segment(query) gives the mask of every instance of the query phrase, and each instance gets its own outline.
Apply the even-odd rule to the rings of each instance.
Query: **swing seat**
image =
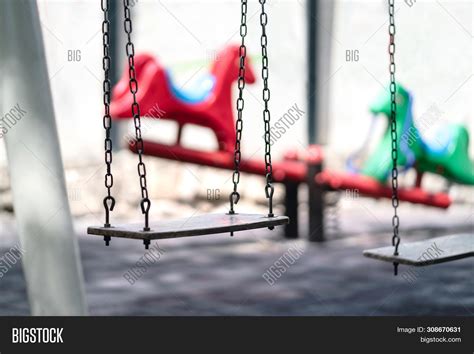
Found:
[[[278,216],[270,217],[260,214],[206,214],[182,219],[169,220],[165,220],[150,224],[150,231],[143,231],[143,224],[134,224],[118,225],[110,227],[96,226],[88,227],[87,233],[91,235],[148,240],[175,238],[225,233],[264,228],[271,228],[289,223],[289,218],[285,216]]]
[[[391,246],[367,250],[363,252],[364,256],[387,262],[396,263],[414,266],[424,266],[447,262],[455,260],[474,256],[474,234],[456,234],[410,243],[401,243],[399,246],[399,256],[393,256],[394,247]]]

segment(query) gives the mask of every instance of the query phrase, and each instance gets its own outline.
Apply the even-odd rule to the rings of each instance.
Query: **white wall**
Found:
[[[101,40],[100,26],[102,15],[98,1],[54,1],[40,0],[39,5],[63,155],[67,164],[102,159],[102,151]],[[470,132],[474,133],[472,98],[472,52],[472,1],[418,1],[411,8],[401,1],[397,1],[397,41],[398,79],[415,93],[415,116],[420,116],[433,102],[444,111],[443,120],[448,121],[470,123]],[[333,64],[325,79],[331,88],[328,144],[342,155],[354,149],[361,141],[369,123],[368,104],[387,81],[387,9],[385,0],[361,1],[337,1],[335,24],[333,34]],[[149,51],[160,56],[161,60],[173,69],[179,80],[184,83],[205,65],[212,53],[228,41],[239,42],[238,32],[240,4],[237,0],[189,1],[180,0],[152,1],[139,0],[133,10],[135,21],[133,36],[137,51]],[[270,1],[269,11],[270,78],[272,118],[276,120],[294,103],[305,108],[306,63],[305,14],[304,1]],[[249,155],[260,154],[262,130],[260,97],[261,81],[246,92],[246,122],[244,134],[244,152]],[[277,155],[290,146],[302,148],[306,140],[306,122],[300,121],[274,147]],[[257,1],[249,1],[249,53],[259,55],[259,5]],[[344,60],[347,48],[360,50],[360,61],[352,64]],[[82,57],[80,62],[67,62],[68,49],[81,50]],[[5,150],[0,144],[0,165],[5,163]],[[195,140],[202,141],[205,135],[197,132]]]

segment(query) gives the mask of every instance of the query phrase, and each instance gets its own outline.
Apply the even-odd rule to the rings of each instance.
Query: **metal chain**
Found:
[[[104,142],[106,170],[105,179],[105,185],[107,192],[107,194],[103,201],[103,203],[105,210],[105,220],[104,227],[110,227],[110,213],[114,208],[115,204],[115,200],[111,193],[111,191],[113,184],[113,177],[111,169],[112,161],[112,145],[111,134],[112,120],[110,114],[111,86],[110,75],[110,66],[111,62],[110,51],[110,39],[109,32],[110,28],[109,13],[109,0],[101,0],[101,7],[104,15],[102,24],[103,44],[103,68],[104,72],[103,89],[103,99],[104,109],[103,124],[105,131],[105,138]],[[104,239],[107,246],[109,245],[110,237],[106,236]]]
[[[236,136],[234,154],[234,171],[232,176],[233,186],[233,192],[229,195],[230,205],[229,214],[234,214],[234,204],[237,204],[240,199],[240,195],[237,190],[240,179],[241,144],[241,140],[243,127],[243,116],[244,102],[243,93],[245,86],[245,68],[246,52],[245,39],[247,32],[246,18],[247,16],[247,0],[241,0],[241,23],[240,28],[241,44],[239,48],[239,55],[240,59],[238,77],[238,86],[239,94],[236,103],[237,110],[236,131]]]
[[[268,67],[267,44],[266,26],[268,21],[268,17],[265,11],[265,6],[266,0],[259,0],[261,7],[260,22],[262,31],[261,38],[262,69],[263,86],[264,86],[262,94],[264,103],[263,117],[265,134],[264,133],[265,145],[265,176],[266,180],[265,193],[269,203],[269,211],[268,216],[273,218],[273,201],[274,187],[272,183],[272,171],[271,151],[270,120],[269,102],[270,98],[270,91],[268,87],[268,78],[269,74]]]
[[[144,231],[149,231],[149,211],[151,206],[151,202],[148,194],[146,176],[146,168],[143,159],[144,145],[141,132],[141,127],[140,108],[136,96],[138,89],[138,83],[136,77],[134,58],[135,53],[134,49],[134,45],[131,38],[132,28],[131,14],[130,11],[129,0],[123,0],[125,17],[124,24],[125,32],[127,36],[126,53],[128,58],[129,74],[129,88],[133,98],[133,102],[131,106],[131,110],[135,126],[136,142],[135,146],[139,161],[137,166],[141,191],[142,199],[140,204],[142,212],[145,216]],[[149,240],[144,241],[146,248],[148,248]]]
[[[394,212],[392,219],[393,233],[392,240],[392,244],[394,247],[394,256],[399,254],[398,250],[400,242],[399,231],[399,217],[397,214],[397,209],[399,204],[398,191],[398,171],[397,167],[398,151],[397,123],[396,119],[397,109],[395,71],[396,73],[395,57],[395,35],[396,31],[395,24],[395,0],[388,0],[389,10],[389,33],[390,37],[389,48],[390,64],[389,68],[390,74],[391,115],[390,119],[391,139],[392,174],[391,178],[392,186],[392,204]],[[394,262],[394,274],[397,275],[398,271],[398,263]]]

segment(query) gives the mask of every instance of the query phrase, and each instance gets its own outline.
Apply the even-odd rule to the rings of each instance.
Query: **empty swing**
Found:
[[[238,76],[238,85],[239,93],[236,104],[237,110],[236,131],[234,157],[234,171],[232,176],[233,190],[229,196],[230,207],[227,214],[208,214],[177,220],[166,220],[153,223],[149,223],[149,214],[151,203],[148,195],[146,166],[143,160],[144,143],[142,138],[140,108],[137,99],[138,83],[136,77],[134,58],[134,45],[131,38],[132,24],[129,0],[124,0],[124,27],[127,38],[126,49],[129,72],[129,87],[133,100],[131,111],[134,122],[136,151],[138,155],[138,163],[137,167],[141,192],[141,210],[144,215],[144,224],[112,225],[110,221],[110,212],[114,209],[115,199],[112,195],[113,180],[112,169],[112,145],[111,132],[112,120],[110,114],[111,84],[109,71],[111,59],[110,54],[109,35],[110,25],[109,0],[102,0],[101,5],[104,17],[102,23],[103,45],[103,68],[104,72],[103,91],[104,114],[103,119],[103,124],[105,131],[105,139],[104,143],[106,171],[105,178],[106,195],[103,200],[105,212],[105,222],[103,226],[90,226],[86,233],[104,237],[105,244],[108,245],[112,237],[122,238],[139,239],[143,240],[146,249],[152,240],[205,235],[230,232],[232,236],[235,231],[265,228],[272,229],[276,226],[287,224],[290,218],[284,216],[278,216],[273,214],[273,199],[274,189],[272,177],[272,167],[270,137],[270,114],[269,107],[270,91],[268,87],[268,76],[267,37],[266,33],[267,15],[265,11],[265,0],[260,0],[261,8],[260,20],[262,33],[261,38],[263,93],[264,110],[263,110],[265,150],[265,194],[268,201],[268,214],[243,214],[235,212],[235,206],[240,200],[238,185],[240,180],[241,142],[243,123],[243,113],[244,105],[243,92],[245,85],[245,68],[246,50],[245,39],[247,32],[247,0],[241,0],[241,20],[240,29],[241,43],[239,51],[240,62]]]
[[[414,266],[424,266],[441,263],[474,256],[474,236],[472,233],[468,234],[458,234],[428,239],[423,241],[407,243],[400,245],[399,228],[399,217],[397,213],[397,209],[399,204],[398,191],[398,170],[397,166],[398,150],[397,123],[396,119],[397,105],[397,99],[395,75],[395,13],[394,6],[395,0],[388,0],[389,10],[389,31],[390,39],[389,43],[390,71],[391,117],[390,116],[392,172],[391,178],[392,186],[392,204],[394,212],[392,219],[393,233],[391,246],[367,250],[363,252],[364,256],[393,263],[394,267],[394,274],[397,275],[398,271],[398,265],[402,264]]]

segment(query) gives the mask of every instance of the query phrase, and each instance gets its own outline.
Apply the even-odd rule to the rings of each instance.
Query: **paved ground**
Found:
[[[282,241],[278,231],[257,231],[241,233],[232,238],[226,235],[163,241],[159,245],[164,252],[156,262],[146,268],[146,273],[131,286],[122,276],[145,254],[141,243],[128,240],[115,240],[110,247],[105,247],[100,239],[83,234],[89,218],[76,219],[85,276],[87,296],[91,314],[100,315],[474,315],[473,258],[425,268],[417,274],[415,283],[408,282],[402,277],[393,277],[391,265],[364,258],[361,254],[363,249],[387,244],[389,240],[389,207],[386,203],[362,200],[355,205],[344,203],[338,212],[340,223],[337,233],[331,236],[332,240],[323,244],[310,244],[304,241]],[[455,207],[447,213],[419,207],[404,208],[404,240],[414,240],[459,231],[472,232],[472,209],[468,207]],[[12,268],[0,282],[0,315],[28,315],[28,307],[21,265]],[[300,257],[270,286],[261,275],[291,248],[299,251]],[[2,219],[1,254],[16,241],[13,222]],[[401,275],[411,268],[401,267]]]

